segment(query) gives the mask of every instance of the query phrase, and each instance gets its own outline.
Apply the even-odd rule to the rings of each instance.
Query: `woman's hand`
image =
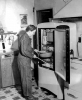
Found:
[[[33,58],[37,58],[38,57],[34,54]]]
[[[37,53],[40,52],[36,49],[33,50]]]

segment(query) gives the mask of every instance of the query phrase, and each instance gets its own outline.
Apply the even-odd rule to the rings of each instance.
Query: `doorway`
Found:
[[[37,10],[36,13],[36,17],[37,25],[41,23],[48,22],[49,22],[49,18],[53,18],[53,8],[51,8],[49,9]],[[33,38],[34,48],[37,49],[37,33],[36,33]]]
[[[49,18],[53,18],[53,9],[51,8],[52,9],[48,9],[38,10],[36,11],[37,23],[37,24],[47,22],[49,22]]]
[[[36,13],[36,17],[37,25],[41,23],[48,22],[49,22],[49,18],[53,18],[53,8],[51,8],[49,9],[37,10]],[[33,40],[34,44],[34,48],[37,48],[37,32],[33,38],[34,42]]]

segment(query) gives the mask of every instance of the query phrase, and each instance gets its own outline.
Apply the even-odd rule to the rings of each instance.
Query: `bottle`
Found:
[[[46,45],[47,43],[47,37],[45,29],[43,32],[43,45]]]
[[[74,52],[72,48],[70,51],[70,57],[71,59],[74,58]]]

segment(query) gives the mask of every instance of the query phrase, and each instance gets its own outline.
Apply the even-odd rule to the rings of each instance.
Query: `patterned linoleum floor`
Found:
[[[38,100],[58,100],[55,95],[51,93],[51,92],[47,90],[42,88],[38,88],[38,86],[36,84],[35,80],[33,79],[32,85],[32,89],[33,95],[34,97],[38,97]]]
[[[17,87],[18,88],[12,87],[6,87],[8,88],[4,88],[0,89],[0,100],[26,100],[21,96],[22,95],[18,93],[21,91],[20,86],[19,88]],[[45,90],[41,88],[42,89],[39,89],[33,77],[32,82],[32,93],[34,97],[38,97],[38,100],[58,100],[54,94],[50,93],[50,91]]]

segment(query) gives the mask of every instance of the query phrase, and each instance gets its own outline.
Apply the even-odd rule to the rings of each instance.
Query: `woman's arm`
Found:
[[[34,51],[32,47],[31,46],[31,42],[27,34],[22,37],[20,42],[21,42],[20,46],[22,47],[20,48],[21,50],[22,55],[26,57],[33,58],[33,51]]]

